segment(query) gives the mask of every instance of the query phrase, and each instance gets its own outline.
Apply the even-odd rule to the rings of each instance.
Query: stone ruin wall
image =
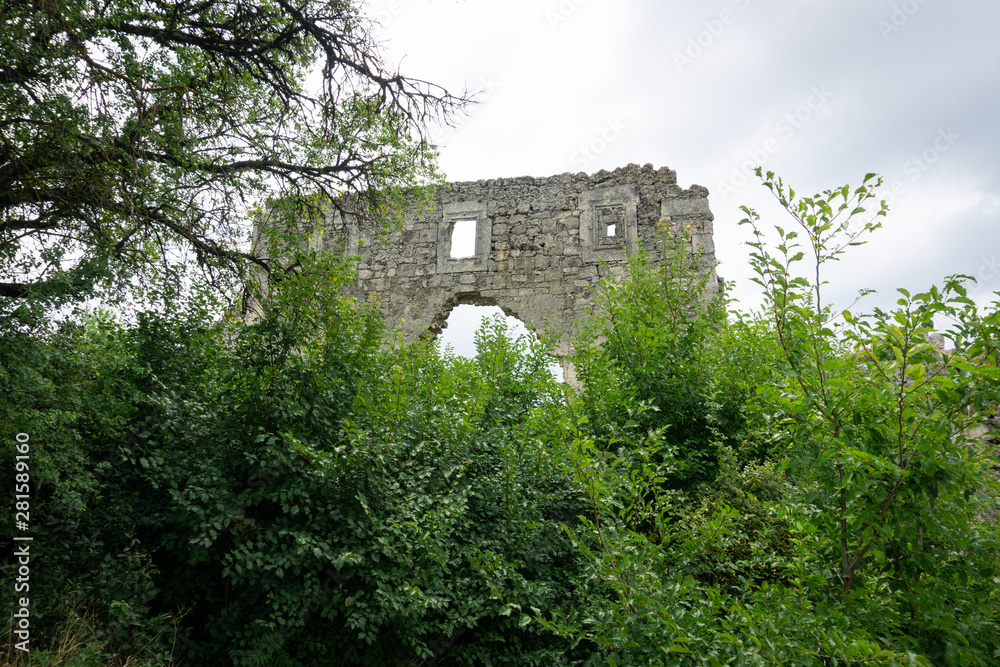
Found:
[[[633,165],[610,172],[566,174],[544,178],[523,177],[452,183],[437,189],[431,206],[423,210],[416,204],[405,207],[403,228],[390,232],[386,239],[366,238],[337,215],[313,242],[315,248],[358,256],[358,277],[352,293],[359,298],[377,297],[389,328],[400,328],[406,341],[440,333],[451,310],[459,304],[496,305],[537,332],[554,330],[559,336],[558,354],[571,381],[571,370],[564,359],[571,353],[570,334],[576,321],[587,319],[593,310],[593,291],[604,277],[620,281],[626,273],[626,254],[643,246],[656,258],[657,223],[662,220],[675,234],[689,228],[693,252],[700,253],[699,269],[710,274],[709,290],[717,290],[712,220],[705,187],[694,185],[687,189],[679,187],[673,169]],[[475,220],[475,252],[471,257],[451,258],[452,231],[457,221]]]

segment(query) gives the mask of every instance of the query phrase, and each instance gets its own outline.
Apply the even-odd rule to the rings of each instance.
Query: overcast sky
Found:
[[[450,181],[607,170],[633,163],[674,168],[682,187],[698,184],[709,188],[720,275],[736,283],[734,295],[746,309],[760,303],[756,287],[749,282],[747,228],[738,226],[740,203],[755,207],[769,224],[790,222],[751,173],[754,162],[778,173],[801,194],[861,182],[867,171],[882,174],[893,210],[869,243],[829,273],[829,298],[845,307],[861,287],[880,292],[864,301],[868,307],[893,303],[897,286],[920,291],[950,273],[978,276],[981,300],[1000,288],[1000,127],[1000,3],[986,0],[821,0],[790,2],[755,0],[369,0],[369,11],[382,21],[386,58],[404,73],[455,89],[482,90],[480,105],[434,138],[441,147],[441,166]]]

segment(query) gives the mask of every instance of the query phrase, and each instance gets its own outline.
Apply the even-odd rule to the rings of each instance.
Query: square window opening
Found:
[[[450,257],[454,259],[468,258],[476,256],[476,220],[457,220],[453,223],[452,232]]]
[[[609,224],[607,227],[607,231],[606,235],[609,239],[616,236],[616,224]]]

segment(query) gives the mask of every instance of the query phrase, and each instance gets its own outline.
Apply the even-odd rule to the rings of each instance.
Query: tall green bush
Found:
[[[598,441],[607,441],[610,435],[631,419],[630,409],[639,404],[650,406],[636,417],[639,435],[650,429],[664,429],[664,437],[670,446],[673,464],[666,480],[670,487],[689,491],[716,477],[720,447],[733,446],[740,440],[747,416],[744,411],[754,373],[767,372],[757,367],[741,378],[732,368],[730,356],[754,357],[739,349],[751,339],[738,340],[726,333],[726,296],[707,292],[708,276],[697,269],[699,258],[690,252],[691,245],[664,232],[660,235],[660,261],[654,261],[642,250],[630,257],[627,282],[603,281],[597,294],[594,318],[580,330],[573,360],[584,383],[581,396],[588,429]]]
[[[997,489],[975,439],[967,435],[988,410],[995,411],[1000,387],[992,339],[980,336],[998,319],[996,309],[983,315],[967,295],[964,277],[954,276],[920,294],[901,289],[896,309],[863,315],[836,309],[823,298],[823,268],[880,226],[876,221],[858,222],[880,181],[870,174],[859,188],[843,187],[810,197],[801,197],[768,172],[763,181],[794,220],[793,229],[777,227],[778,243],[770,248],[753,209],[743,208],[754,234],[751,258],[757,282],[764,287],[765,306],[781,346],[780,368],[786,380],[766,388],[789,471],[798,479],[803,499],[817,510],[811,514],[844,599],[859,604],[863,596],[877,596],[884,608],[879,629],[941,661],[989,665],[999,644],[997,607],[982,606],[984,600],[994,603],[998,543],[996,526],[981,519],[996,498]],[[950,335],[959,345],[948,351],[928,341],[936,321],[957,321]],[[806,261],[804,276],[795,270]],[[886,213],[884,202],[875,219]],[[968,325],[980,321],[979,331]]]
[[[46,590],[53,601],[77,600],[96,612],[93,641],[100,651],[138,654],[161,663],[264,665],[573,664],[572,641],[545,631],[532,617],[579,604],[571,582],[580,560],[561,527],[581,512],[582,496],[565,478],[543,441],[544,416],[557,409],[563,393],[547,369],[552,360],[540,342],[510,339],[502,322],[490,322],[477,335],[478,357],[471,361],[440,355],[430,345],[391,346],[375,307],[339,295],[345,275],[337,262],[303,256],[300,270],[273,287],[263,320],[243,325],[194,319],[173,311],[142,313],[131,326],[102,319],[68,340],[84,378],[109,373],[100,393],[53,395],[58,408],[77,410],[60,422],[59,451],[77,458],[49,465],[67,498],[83,498],[73,517],[60,517],[52,504],[39,505],[40,515],[52,518],[36,539],[63,545],[47,560],[55,567]],[[53,606],[51,627],[40,626],[37,647],[54,638],[70,610]],[[57,393],[56,369],[41,368],[41,377],[15,377]],[[25,413],[40,424],[56,413]],[[142,649],[155,639],[157,651]]]
[[[990,665],[1000,658],[997,573],[996,482],[970,429],[997,406],[997,305],[983,312],[968,298],[960,276],[918,295],[902,290],[897,310],[862,315],[836,310],[824,301],[822,269],[879,225],[857,222],[878,181],[800,199],[769,173],[764,181],[802,229],[777,228],[778,242],[771,246],[755,212],[745,209],[754,233],[752,261],[766,296],[761,316],[712,317],[712,305],[696,307],[697,290],[679,290],[691,272],[653,269],[639,256],[626,283],[606,290],[606,315],[587,331],[577,349],[586,382],[577,412],[551,433],[552,446],[591,505],[579,528],[566,527],[587,564],[578,583],[588,606],[544,621],[553,632],[588,641],[596,647],[587,664],[891,664]],[[935,317],[956,322],[948,333],[956,348],[946,352],[927,341]],[[695,452],[715,465],[711,475],[692,475]],[[803,276],[795,271],[806,256],[813,260]]]

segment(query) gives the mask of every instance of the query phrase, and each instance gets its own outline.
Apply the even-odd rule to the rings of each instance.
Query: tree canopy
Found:
[[[66,296],[83,293],[104,277],[133,278],[163,269],[178,252],[192,253],[208,276],[242,275],[249,262],[270,268],[248,248],[247,212],[270,196],[297,203],[299,210],[318,200],[349,202],[362,219],[377,220],[384,208],[379,200],[400,187],[436,177],[433,149],[422,137],[427,122],[447,119],[468,100],[424,81],[402,76],[381,59],[370,23],[353,0],[32,0],[0,4],[0,298],[9,305],[31,296]]]

